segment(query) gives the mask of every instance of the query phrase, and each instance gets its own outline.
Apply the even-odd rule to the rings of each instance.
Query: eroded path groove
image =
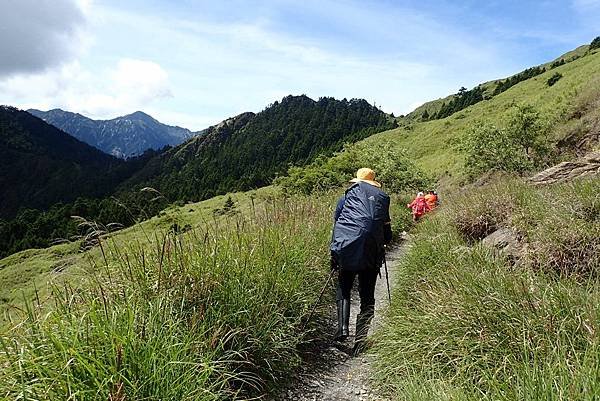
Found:
[[[359,301],[358,294],[354,289],[352,297],[350,327],[350,337],[342,347],[332,341],[324,344],[316,351],[321,353],[314,361],[307,364],[296,379],[294,384],[272,399],[280,401],[288,400],[311,401],[323,400],[328,401],[372,401],[379,400],[383,401],[388,399],[377,394],[370,385],[370,368],[373,356],[367,354],[357,357],[349,356],[353,343],[356,318],[359,311]],[[375,315],[371,325],[369,336],[378,329],[383,313],[389,304],[384,268],[382,268],[382,277],[377,280],[375,292],[376,303],[375,308]],[[390,286],[395,282],[394,278],[399,265],[398,261],[405,251],[407,245],[405,241],[402,245],[388,249],[387,256],[387,262]],[[335,329],[335,305],[332,305],[332,336]]]

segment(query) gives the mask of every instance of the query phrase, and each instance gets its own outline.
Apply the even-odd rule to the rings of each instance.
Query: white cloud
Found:
[[[2,0],[0,4],[0,67],[0,77],[21,73],[27,73],[43,71],[63,64],[74,59],[84,47],[85,39],[84,30],[86,23],[86,4],[73,0],[56,0],[50,1],[28,0]]]
[[[248,18],[222,20],[192,13],[185,15],[175,12],[178,6],[168,7],[171,12],[151,13],[151,6],[144,7],[150,14],[107,7],[97,4],[87,5],[95,35],[93,48],[82,59],[42,73],[15,76],[0,82],[0,101],[22,107],[50,108],[61,107],[97,118],[107,118],[141,109],[168,123],[176,124],[192,129],[200,129],[243,111],[257,111],[288,94],[306,94],[312,97],[363,98],[382,106],[385,111],[400,114],[410,112],[415,104],[455,92],[461,85],[472,86],[482,81],[504,75],[507,69],[504,57],[499,57],[494,46],[472,36],[412,11],[395,7],[371,6],[361,2],[327,2],[307,0],[298,10],[319,15],[320,22],[331,23],[331,27],[314,27],[319,33],[312,34],[313,28],[298,32],[285,24],[285,19],[276,23],[265,16],[255,19],[253,8],[233,11],[238,13],[249,14]],[[295,3],[287,8],[296,10]]]
[[[171,96],[171,92],[169,88],[169,81],[167,72],[161,66],[155,62],[131,59],[121,59],[118,63],[116,69],[111,74],[111,80],[115,86],[116,91],[120,93],[137,92],[137,97],[150,100],[157,98]]]
[[[398,114],[408,112],[416,92],[420,100],[429,94],[433,97],[457,90],[459,85],[448,89],[444,79],[458,70],[466,75],[463,66],[465,57],[469,54],[480,61],[488,53],[480,48],[467,50],[468,44],[458,39],[456,46],[465,53],[460,64],[437,66],[433,63],[414,61],[400,55],[382,57],[378,55],[367,56],[326,48],[321,44],[269,30],[264,23],[217,23],[201,20],[194,21],[166,16],[156,17],[111,10],[103,10],[102,16],[112,27],[129,26],[137,27],[131,41],[143,44],[136,50],[151,53],[158,48],[163,49],[162,56],[176,73],[174,103],[195,104],[195,109],[206,115],[210,115],[210,110],[220,109],[219,114],[213,114],[213,122],[244,111],[256,111],[287,94],[306,94],[312,97],[326,96],[364,98]],[[145,44],[139,39],[151,36],[155,39],[150,44]],[[475,74],[468,74],[470,80],[479,79]],[[491,56],[486,62],[493,62]]]
[[[32,107],[45,109],[57,107],[80,113],[96,118],[106,118],[124,114],[146,107],[159,99],[172,96],[168,74],[159,64],[151,61],[131,59],[121,59],[111,68],[96,74],[82,68],[79,62],[73,62],[56,69],[40,74],[20,75],[0,81],[0,91],[8,98],[12,99],[11,104],[24,108]]]
[[[90,88],[85,88],[86,84],[80,79],[79,83],[84,85],[83,92],[77,84],[65,91],[69,97],[66,101],[70,110],[80,109],[84,114],[103,117],[118,114],[123,114],[146,107],[153,102],[163,98],[172,96],[167,72],[156,62],[131,59],[120,59],[114,69],[105,73],[105,77],[89,77],[90,73],[82,72],[82,78],[98,82],[98,86]]]

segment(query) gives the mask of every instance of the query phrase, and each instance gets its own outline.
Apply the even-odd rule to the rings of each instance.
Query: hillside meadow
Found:
[[[102,257],[101,249],[93,247],[86,252],[81,252],[82,240],[60,244],[43,249],[31,249],[20,252],[0,260],[0,312],[1,310],[0,323],[8,321],[14,313],[18,313],[24,300],[33,299],[36,289],[41,300],[48,297],[48,282],[61,281],[64,276],[71,276],[72,271],[92,265],[97,265]],[[225,214],[219,212],[228,196],[218,196],[206,201],[179,206],[172,206],[162,211],[159,216],[153,217],[135,226],[120,230],[111,234],[109,239],[124,244],[146,244],[158,234],[168,232],[175,224],[182,229],[187,225],[195,227],[202,223],[218,221],[224,218]],[[253,201],[260,208],[273,191],[270,187],[251,192],[230,194],[235,203],[235,212],[248,213]],[[83,230],[91,237],[102,235],[110,230],[105,227],[100,227],[92,225]]]
[[[396,400],[596,400],[600,395],[600,343],[598,337],[600,322],[600,197],[600,177],[535,189],[516,178],[503,178],[482,187],[473,187],[447,198],[444,206],[418,226],[412,245],[401,263],[391,306],[375,341],[375,376],[380,386]],[[483,245],[480,239],[500,228],[514,230],[519,240],[520,254],[517,258]]]
[[[424,171],[454,186],[465,183],[465,173],[463,167],[463,156],[457,148],[459,140],[469,131],[483,122],[501,123],[516,104],[529,104],[538,109],[552,128],[548,140],[556,141],[566,134],[564,126],[575,125],[582,119],[572,117],[589,97],[595,98],[600,90],[600,51],[584,56],[528,80],[519,83],[508,90],[488,100],[485,100],[444,119],[425,122],[407,122],[404,127],[376,134],[363,141],[365,145],[385,142],[396,149],[401,150]],[[564,76],[554,85],[548,87],[547,80],[557,72]],[[597,109],[584,111],[597,114]]]

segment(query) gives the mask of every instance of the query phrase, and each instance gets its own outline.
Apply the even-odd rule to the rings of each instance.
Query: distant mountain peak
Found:
[[[124,119],[132,119],[145,120],[149,120],[156,121],[153,117],[142,111],[134,111],[136,112],[117,118]]]
[[[142,154],[149,149],[158,150],[168,146],[175,146],[199,134],[184,128],[163,124],[146,113],[139,111],[108,120],[94,120],[80,114],[58,109],[54,109],[46,112],[33,109],[27,111],[78,139],[107,153],[120,158],[127,158]]]

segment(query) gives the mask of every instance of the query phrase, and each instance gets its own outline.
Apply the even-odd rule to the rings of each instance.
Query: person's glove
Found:
[[[330,262],[331,270],[336,270],[336,272],[339,268],[339,266],[337,262],[333,256],[330,258]]]

